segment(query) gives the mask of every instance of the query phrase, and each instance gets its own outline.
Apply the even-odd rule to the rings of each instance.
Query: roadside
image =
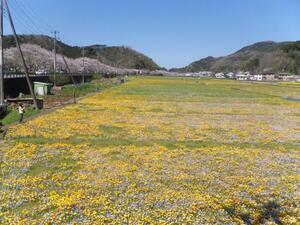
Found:
[[[77,85],[76,88],[76,99],[87,95],[92,93],[96,93],[98,92],[117,85],[120,83],[119,78],[98,78],[86,83],[82,84],[82,83]],[[66,85],[64,86],[63,86],[58,89],[52,91],[52,95],[45,96],[44,99],[44,109],[51,109],[51,108],[67,104],[73,103],[73,92],[74,88],[73,85]]]
[[[36,110],[31,107],[27,107],[24,116],[24,122],[34,119],[38,116],[46,114],[64,106],[69,104],[73,104],[74,102],[73,89],[73,85],[66,85],[59,88],[60,89],[53,90],[52,95],[45,96],[43,100],[44,100],[44,106],[42,110]],[[76,85],[76,101],[102,91],[120,84],[120,78],[101,78],[103,77],[94,79],[88,83],[80,84]],[[3,118],[0,118],[0,123],[4,124],[4,129],[8,129],[8,127],[14,124],[18,123],[19,117],[18,113],[15,106],[9,106],[8,110],[6,114]],[[0,134],[0,140],[2,139]]]

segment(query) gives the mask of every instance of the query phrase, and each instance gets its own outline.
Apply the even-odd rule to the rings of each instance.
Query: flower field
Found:
[[[23,124],[10,127],[7,139],[0,147],[0,224],[24,224],[28,225],[51,224],[187,224],[300,224],[300,101],[300,85],[289,83],[257,83],[230,81],[204,80],[181,78],[141,77],[82,100],[77,105],[71,105]]]

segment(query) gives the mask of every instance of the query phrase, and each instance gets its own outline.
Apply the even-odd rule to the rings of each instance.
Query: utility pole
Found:
[[[71,73],[70,69],[66,60],[63,54],[62,56],[63,60],[66,66],[68,74],[72,77],[71,78],[73,85],[73,103],[76,104],[76,82],[72,74]]]
[[[85,47],[83,47],[82,50],[82,70],[83,68],[82,73],[82,82],[85,83]]]
[[[56,31],[51,32],[54,34],[53,43],[54,41],[54,62],[53,66],[54,70],[54,86],[56,86],[56,75],[57,65],[56,67],[57,62],[57,58],[56,53],[57,55],[56,49],[57,39],[57,35],[59,32],[55,30]]]
[[[18,51],[19,51],[22,60],[23,68],[24,66],[26,80],[31,94],[31,96],[33,100],[34,105],[36,109],[40,109],[39,108],[35,94],[33,90],[32,84],[30,79],[28,70],[24,57],[23,52],[22,52],[18,37],[16,33],[16,32],[12,18],[9,8],[7,0],[4,0],[5,4],[6,11],[9,19],[9,22],[11,26]],[[3,71],[3,67],[2,65],[2,69]]]
[[[4,105],[4,79],[3,66],[4,62],[3,57],[3,8],[3,0],[0,0],[0,111],[1,113],[1,109]]]

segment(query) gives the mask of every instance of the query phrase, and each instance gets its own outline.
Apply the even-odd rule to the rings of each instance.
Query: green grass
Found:
[[[91,93],[93,93],[109,88],[116,86],[118,84],[118,80],[116,78],[114,79],[101,79],[96,77],[96,78],[89,83],[82,84],[78,84],[76,87],[76,95],[77,97],[81,97]],[[16,109],[9,107],[7,113],[1,117],[0,118],[0,123],[1,121],[3,125],[9,125],[19,121],[19,115]],[[61,96],[69,96],[73,95],[73,85],[65,85],[60,92],[56,93],[55,97],[56,95]],[[34,109],[30,107],[26,109],[26,113],[24,115],[24,119],[35,115],[41,112],[43,110],[34,110]],[[46,97],[50,97],[52,96],[48,96]]]
[[[76,86],[76,95],[79,96],[83,96],[90,93],[96,92],[102,89],[100,84],[95,84],[87,83],[85,84],[80,84]],[[63,87],[62,91],[59,92],[58,95],[72,95],[73,93],[73,85],[67,85]]]
[[[122,132],[123,130],[123,129],[118,127],[112,126],[100,126],[100,130],[104,133],[109,134],[114,134],[118,133],[118,134]]]
[[[4,125],[9,125],[18,121],[20,117],[18,112],[17,109],[15,109],[11,107],[9,107],[7,112],[3,118],[1,119],[0,120]],[[25,109],[24,119],[26,119],[28,117],[34,116],[40,112],[40,110],[36,110],[30,107]]]
[[[76,92],[76,95],[80,97],[88,94],[97,92],[114,86],[117,84],[117,79],[111,79],[107,82],[106,80],[106,82],[102,79],[97,79],[93,80],[91,81],[93,82],[81,84],[77,84],[75,88]],[[61,95],[71,95],[73,94],[74,86],[72,85],[65,85],[59,93],[56,94]]]
[[[189,99],[205,98],[209,97],[219,99],[229,98],[234,99],[241,98],[250,101],[254,100],[275,102],[281,100],[285,100],[284,97],[296,97],[299,93],[299,85],[292,83],[279,83],[275,85],[268,83],[241,82],[233,80],[216,80],[212,79],[208,80],[207,79],[185,78],[174,78],[168,77],[163,79],[155,77],[150,78],[148,77],[146,81],[139,86],[128,84],[129,86],[120,89],[119,94],[140,95],[144,96],[166,98],[170,101],[170,98],[177,98],[181,96],[185,97]],[[149,78],[153,82],[149,82]]]
[[[242,149],[251,148],[261,148],[267,150],[271,150],[283,147],[286,149],[296,149],[300,145],[296,143],[275,143],[277,142],[269,143],[249,143],[233,142],[229,144],[221,142],[216,141],[211,139],[207,139],[203,141],[191,140],[182,141],[174,140],[150,140],[152,139],[144,140],[137,140],[129,139],[125,137],[112,138],[108,138],[92,137],[88,139],[74,137],[67,139],[52,138],[30,137],[25,138],[17,138],[13,141],[19,142],[40,145],[59,143],[62,143],[74,145],[78,145],[82,143],[89,142],[91,145],[99,147],[108,147],[115,146],[113,147],[130,146],[136,146],[140,147],[147,146],[152,146],[156,144],[166,147],[169,149],[175,149],[181,146],[191,149],[195,149],[203,147],[215,147],[219,146],[238,147]]]

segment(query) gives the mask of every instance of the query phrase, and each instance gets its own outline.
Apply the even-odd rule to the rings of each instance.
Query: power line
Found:
[[[17,0],[13,0],[14,4],[18,9],[21,13],[22,14],[24,15],[27,20],[38,32],[42,34],[43,33],[45,32],[39,28],[35,22],[28,14],[25,10],[19,3]]]
[[[45,33],[44,32],[41,28],[40,30],[39,26],[35,23],[34,19],[31,18],[27,13],[25,9],[21,6],[17,0],[13,0],[16,4],[16,6],[23,14],[29,23],[32,24],[32,25],[35,29],[41,33]]]
[[[3,15],[6,19],[7,16],[7,13],[5,8],[3,8]]]
[[[22,5],[24,9],[25,7],[25,9],[35,20],[41,22],[38,24],[42,24],[46,25],[48,32],[50,32],[50,30],[54,30],[54,29],[51,24],[50,24],[44,19],[43,18],[43,17],[38,14],[29,3],[27,0],[21,0],[19,1]]]
[[[29,76],[28,70],[24,57],[23,53],[21,49],[17,34],[16,33],[15,27],[13,21],[9,8],[9,6],[7,0],[4,0],[6,11],[7,9],[7,13],[10,25],[12,29],[16,44],[21,57],[23,66],[25,71],[25,76],[27,81],[28,87],[30,91],[34,104],[37,110],[39,108],[35,94],[33,90],[32,84],[30,79]],[[0,1],[3,2],[2,0]]]
[[[14,15],[14,20],[20,25],[24,26],[25,27],[21,27],[26,29],[26,31],[29,31],[35,33],[37,31],[35,27],[32,26],[24,16],[22,12],[21,12],[19,8],[17,8],[15,4],[12,4],[12,2],[9,2],[9,6],[12,12],[15,16]]]
[[[70,44],[68,43],[70,43],[69,37],[68,39],[63,33],[60,33],[60,37],[57,39],[61,42]]]
[[[14,7],[11,7],[12,11],[12,13],[16,15],[14,19],[17,25],[18,24],[19,26],[23,26],[22,27],[26,34],[27,33],[32,33],[30,34],[36,33],[36,30],[31,27],[30,28],[30,24],[29,26],[28,23],[21,19],[18,18],[21,18],[17,15],[20,15],[12,8]]]
[[[12,10],[13,14],[15,14],[16,15],[14,19],[17,23],[17,24],[22,25],[22,28],[27,31],[25,32],[31,33],[32,33],[32,34],[37,32],[37,30],[29,24],[27,20],[23,19],[23,17],[22,12],[21,14],[13,4],[9,4],[9,6]]]

